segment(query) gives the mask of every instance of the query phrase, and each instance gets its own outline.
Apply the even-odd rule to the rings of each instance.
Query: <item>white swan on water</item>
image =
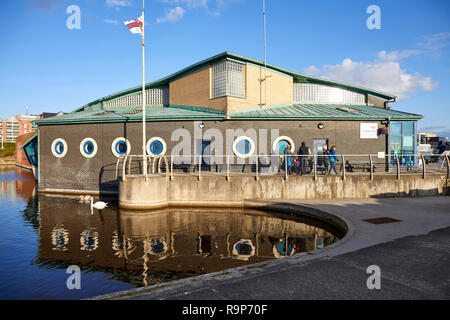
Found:
[[[103,202],[104,201],[99,201],[95,203],[93,203],[93,197],[90,197],[90,200],[91,208],[101,209],[105,209],[103,208],[107,207],[107,203]]]

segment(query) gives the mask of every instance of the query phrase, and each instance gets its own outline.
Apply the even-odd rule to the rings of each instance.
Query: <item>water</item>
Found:
[[[172,208],[149,211],[131,211],[118,209],[114,204],[106,209],[91,211],[89,204],[81,203],[77,197],[40,195],[36,193],[34,178],[30,171],[11,167],[0,167],[0,299],[79,299],[108,293],[231,268],[321,248],[338,240],[342,235],[339,231],[330,226],[302,218],[253,210],[230,209]],[[68,290],[66,283],[69,275],[66,271],[69,265],[78,265],[81,270],[81,290]]]

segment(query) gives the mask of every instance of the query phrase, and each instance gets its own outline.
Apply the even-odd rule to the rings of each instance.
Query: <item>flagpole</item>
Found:
[[[143,20],[142,25],[142,109],[143,119],[142,117],[143,127],[143,147],[142,145],[143,151],[143,173],[146,181],[147,177],[147,167],[146,144],[146,111],[145,106],[146,106],[145,83],[145,53],[144,30],[145,26],[144,9],[144,1],[146,0],[143,0],[142,15]]]

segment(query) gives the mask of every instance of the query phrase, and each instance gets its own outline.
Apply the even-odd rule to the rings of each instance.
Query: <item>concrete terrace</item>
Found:
[[[160,284],[101,296],[93,299],[137,299],[141,300],[168,299],[215,300],[230,299],[242,300],[263,299],[450,299],[450,197],[436,197],[396,198],[342,200],[300,201],[301,200],[260,202],[260,204],[293,214],[297,214],[308,208],[318,209],[336,215],[347,222],[350,230],[343,239],[335,244],[320,250],[257,264]],[[369,265],[378,265],[381,269],[381,290],[368,290],[365,284],[369,275],[365,271]],[[387,224],[370,224],[363,219],[387,217],[401,221]],[[251,207],[257,203],[250,202]]]

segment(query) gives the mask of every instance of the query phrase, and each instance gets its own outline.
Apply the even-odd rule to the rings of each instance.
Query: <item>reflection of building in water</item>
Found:
[[[53,228],[53,230],[51,236],[53,246],[53,250],[63,251],[67,251],[67,246],[69,242],[69,234],[68,230],[64,228],[61,226],[62,227],[57,227]]]
[[[113,208],[107,208],[91,215],[89,205],[79,203],[75,200],[55,197],[40,197],[40,209],[41,223],[39,256],[41,260],[66,261],[80,265],[84,264],[110,270],[120,270],[135,277],[134,284],[140,283],[145,285],[177,278],[212,272],[281,257],[315,249],[332,243],[342,236],[338,231],[317,222],[302,220],[284,220],[279,217],[256,210],[171,208],[156,211],[142,212],[120,210]],[[69,239],[80,239],[80,241],[69,241]],[[125,274],[126,281],[130,281]]]
[[[0,185],[1,191],[0,195],[6,195],[10,199],[15,200],[18,198],[22,198],[25,202],[29,203],[31,199],[35,196],[35,179],[32,172],[28,170],[15,167],[0,167],[0,174],[2,174],[2,181],[0,181]]]

